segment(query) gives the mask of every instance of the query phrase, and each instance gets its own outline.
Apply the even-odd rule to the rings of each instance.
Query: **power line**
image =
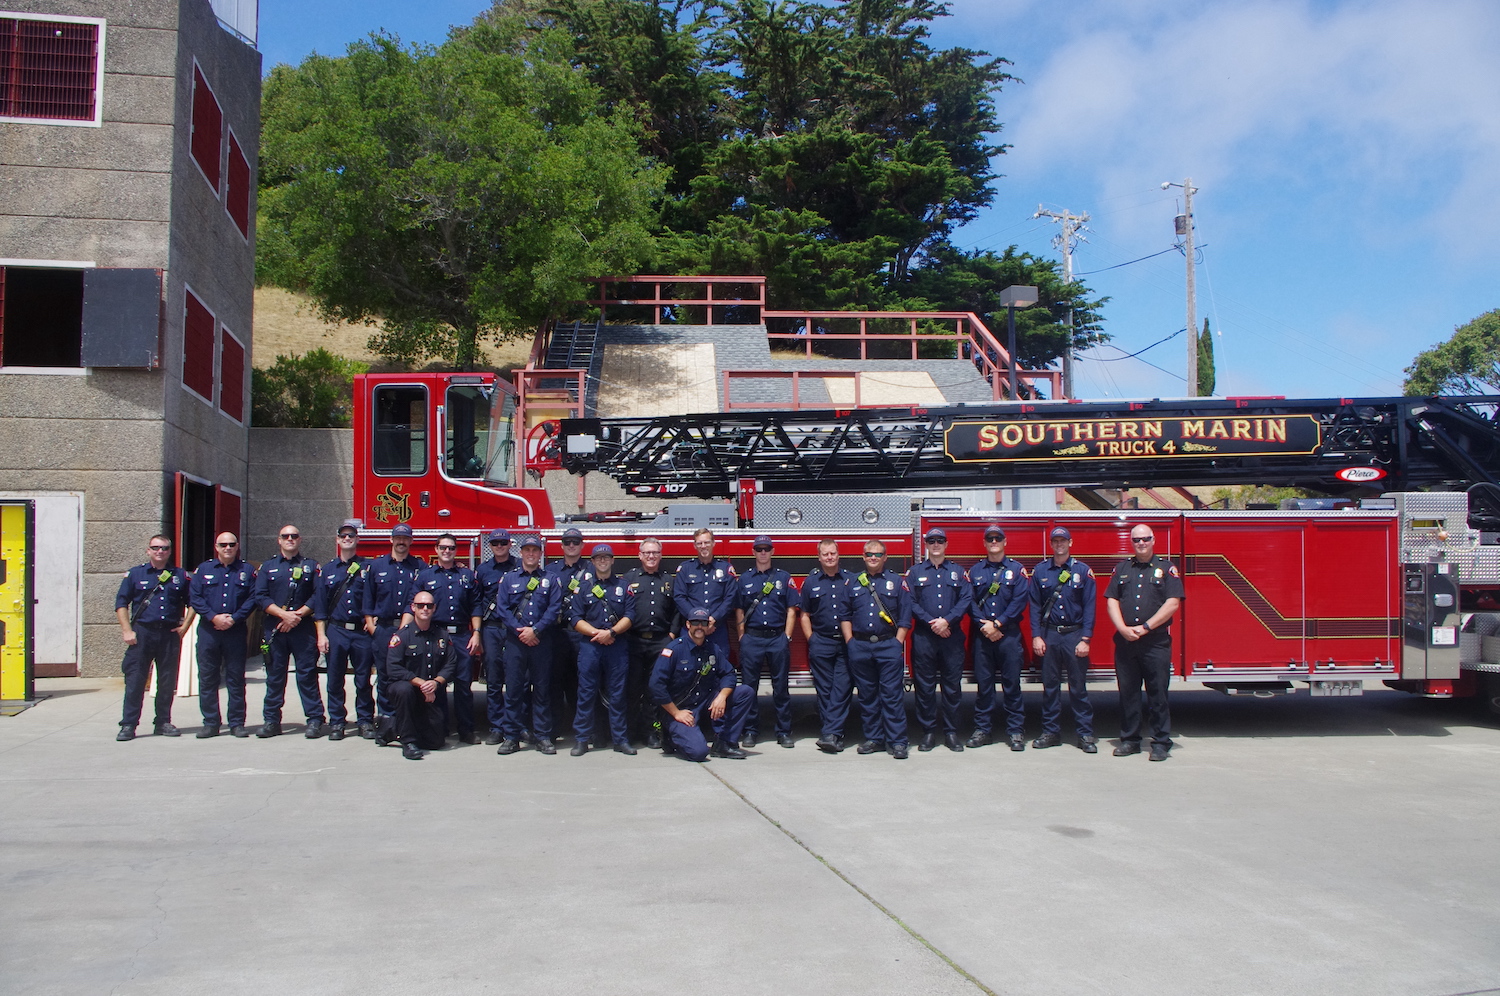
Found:
[[[1079,276],[1090,275],[1107,271],[1134,264],[1140,262],[1168,253],[1176,251],[1180,252],[1179,247],[1175,245],[1166,249],[1136,259],[1090,271],[1084,271],[1075,275]]]

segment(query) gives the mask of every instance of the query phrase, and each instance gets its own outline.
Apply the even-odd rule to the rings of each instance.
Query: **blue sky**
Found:
[[[1126,266],[1117,265],[1170,248],[1181,191],[1159,185],[1192,177],[1202,265],[1198,268],[1198,314],[1215,328],[1219,395],[1367,396],[1399,393],[1403,369],[1418,351],[1446,338],[1454,327],[1500,305],[1500,5],[1489,0],[1263,0],[1240,2],[953,0],[953,16],[934,25],[936,44],[982,49],[1009,59],[1018,78],[997,97],[1007,154],[996,158],[995,203],[956,236],[965,248],[1018,248],[1051,257],[1056,226],[1032,217],[1039,205],[1092,216],[1074,265],[1092,289],[1111,298],[1104,315],[1114,343],[1079,363],[1074,393],[1087,398],[1181,396],[1186,344],[1181,335],[1132,359],[1105,361],[1146,347],[1184,327],[1184,260],[1176,251]],[[317,4],[261,0],[260,45],[267,64],[298,61],[312,51],[340,55],[349,41],[383,27],[407,41],[434,42],[490,5],[479,0],[325,0]]]

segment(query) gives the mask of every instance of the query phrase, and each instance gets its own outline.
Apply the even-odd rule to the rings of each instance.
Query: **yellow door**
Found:
[[[32,684],[30,558],[32,539],[32,507],[27,503],[0,504],[0,628],[0,697],[6,702],[24,702],[32,698]]]

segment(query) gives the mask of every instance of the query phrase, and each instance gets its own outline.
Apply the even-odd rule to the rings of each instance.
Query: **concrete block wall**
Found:
[[[296,524],[303,537],[302,550],[324,562],[336,555],[335,534],[340,523],[351,516],[353,485],[353,432],[349,429],[301,429],[253,428],[250,432],[250,471],[247,534],[242,540],[245,558],[258,562],[278,553],[276,535],[281,525]]]

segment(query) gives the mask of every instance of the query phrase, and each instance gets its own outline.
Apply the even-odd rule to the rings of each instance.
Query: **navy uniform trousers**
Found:
[[[310,618],[304,620],[290,632],[278,632],[271,626],[266,631],[270,652],[265,662],[266,676],[266,691],[263,706],[263,718],[266,723],[280,723],[285,697],[289,659],[294,660],[296,672],[296,684],[306,720],[322,722],[325,718],[317,668],[319,656],[317,648],[315,628]]]
[[[355,685],[355,714],[357,723],[374,723],[374,698],[372,688],[372,669],[373,659],[370,635],[364,631],[362,619],[353,630],[347,629],[343,623],[328,621],[325,628],[329,643],[329,651],[326,656],[327,678],[327,711],[331,726],[344,727],[347,718],[345,677],[352,669]]]
[[[766,629],[748,627],[739,644],[739,672],[741,682],[752,690],[751,703],[745,727],[745,734],[757,733],[759,729],[758,693],[762,675],[770,678],[773,704],[776,715],[775,734],[790,734],[792,725],[791,697],[789,687],[789,673],[790,657],[789,643],[782,628]]]
[[[962,695],[961,685],[964,659],[964,636],[956,624],[948,638],[940,638],[924,625],[917,625],[912,632],[912,657],[916,718],[925,733],[935,732],[940,722],[942,733],[957,733],[959,711]],[[940,708],[937,687],[942,686]]]
[[[122,664],[125,686],[121,726],[133,728],[140,722],[145,692],[153,663],[156,669],[157,687],[154,699],[154,723],[158,725],[171,722],[171,710],[178,677],[181,643],[171,624],[166,622],[136,623],[132,627],[136,637],[136,644],[127,646]]]
[[[666,732],[675,752],[690,761],[705,761],[710,750],[703,730],[712,725],[721,731],[718,735],[727,743],[736,742],[741,736],[753,696],[752,690],[747,685],[738,685],[731,691],[723,718],[716,725],[711,717],[710,708],[717,693],[692,710],[696,725],[690,726],[674,719],[668,720]]]
[[[888,746],[908,743],[904,687],[904,657],[902,645],[892,636],[871,641],[870,636],[856,633],[848,645],[850,669],[859,692],[860,706],[865,739],[885,742]]]
[[[601,694],[606,705],[611,742],[617,744],[629,744],[629,734],[627,726],[626,689],[630,658],[629,645],[624,636],[616,636],[612,644],[604,646],[585,638],[579,645],[577,664],[577,703],[574,721],[574,734],[580,744],[595,739],[596,707]]]
[[[507,738],[520,741],[529,729],[538,737],[552,737],[551,694],[550,684],[553,655],[553,642],[559,636],[549,630],[537,634],[540,642],[534,647],[525,646],[516,635],[508,635],[503,648],[505,683],[505,724],[503,732]]]
[[[976,625],[973,646],[975,680],[977,684],[974,711],[975,731],[982,734],[990,734],[994,728],[996,705],[996,684],[998,679],[1002,693],[1001,699],[1005,713],[1007,735],[1018,736],[1024,734],[1024,712],[1021,679],[1023,656],[1022,640],[1019,632],[1003,634],[999,641],[991,641],[984,636],[980,627]]]
[[[816,692],[820,721],[820,737],[827,739],[843,735],[850,707],[851,684],[848,648],[841,636],[828,636],[814,632],[808,642],[808,656],[809,668]]]
[[[1081,628],[1065,634],[1048,629],[1045,633],[1046,650],[1042,660],[1043,699],[1042,704],[1042,733],[1060,734],[1061,698],[1061,678],[1066,675],[1069,692],[1069,701],[1074,720],[1076,736],[1093,736],[1093,712],[1086,685],[1087,658],[1079,658],[1076,653],[1077,644],[1087,635]]]
[[[231,728],[245,726],[247,712],[246,695],[247,625],[241,620],[226,630],[216,630],[206,618],[198,626],[196,655],[197,659],[200,709],[205,726],[222,726],[219,699],[221,678],[228,695],[227,712],[228,724]]]

